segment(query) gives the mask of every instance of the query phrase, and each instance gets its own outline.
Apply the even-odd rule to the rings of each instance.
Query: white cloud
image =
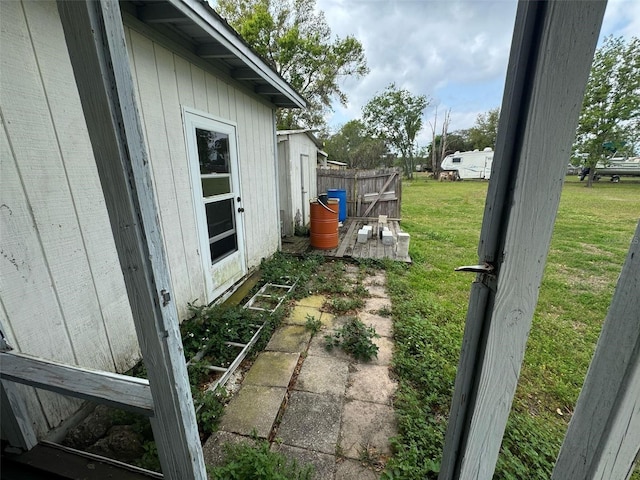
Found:
[[[433,99],[432,105],[438,104],[439,112],[451,107],[451,130],[471,127],[478,114],[500,106],[517,4],[514,0],[317,0],[317,7],[324,12],[333,33],[341,37],[352,34],[362,42],[371,72],[361,80],[345,79],[342,85],[349,98],[347,107],[337,106],[329,121],[334,128],[352,119],[360,117],[362,106],[374,95],[393,82],[415,94],[424,94]],[[640,0],[610,0],[602,30],[603,34],[631,36],[640,34]],[[429,142],[430,135],[427,122],[418,139],[421,145]],[[433,107],[426,111],[425,121],[432,117]]]

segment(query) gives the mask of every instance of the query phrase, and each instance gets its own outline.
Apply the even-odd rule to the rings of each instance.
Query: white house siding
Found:
[[[274,122],[272,108],[257,97],[214,74],[196,58],[176,47],[154,34],[150,34],[133,19],[126,18],[126,36],[151,162],[161,217],[161,221],[174,290],[175,299],[181,318],[185,318],[187,302],[207,302],[205,281],[200,255],[182,116],[182,107],[194,108],[237,125],[241,194],[244,209],[245,247],[248,268],[258,266],[262,258],[270,256],[277,250],[279,237],[274,142]]]
[[[309,201],[317,196],[317,146],[305,132],[279,135],[278,152],[281,178],[280,185],[280,208],[283,214],[283,234],[288,235],[294,234],[295,219],[297,215],[302,216],[304,211],[303,225],[307,225],[310,221],[310,212]],[[302,164],[301,155],[307,155],[308,160],[305,166],[304,179],[302,175]],[[303,182],[305,193],[303,206],[303,198],[302,194]]]
[[[52,2],[0,2],[0,107],[3,128],[0,134],[0,251],[0,320],[11,342],[17,351],[61,362],[110,371],[123,371],[132,366],[140,355],[126,293],[91,147],[56,5]],[[25,397],[37,431],[41,435],[77,409],[79,402],[56,394],[39,391]]]

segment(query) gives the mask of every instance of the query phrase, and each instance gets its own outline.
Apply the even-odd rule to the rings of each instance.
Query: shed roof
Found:
[[[232,78],[246,86],[278,107],[291,108],[306,108],[306,101],[289,83],[264,61],[260,55],[204,0],[136,0],[132,2],[121,2],[121,8],[134,16],[140,21],[174,37],[178,37],[192,52],[219,69],[226,71]]]
[[[323,146],[323,142],[316,137],[313,132],[318,130],[307,128],[303,129],[281,130],[277,130],[277,136],[281,137],[289,135],[298,134],[305,134],[311,139],[318,149],[322,149],[324,145]]]

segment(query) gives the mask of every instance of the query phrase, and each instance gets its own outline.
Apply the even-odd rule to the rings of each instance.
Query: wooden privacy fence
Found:
[[[318,194],[323,193],[330,189],[341,189],[346,191],[347,201],[347,217],[371,217],[375,218],[379,215],[386,215],[390,218],[400,218],[401,210],[401,170],[396,168],[373,170],[339,170],[317,169],[317,180]]]

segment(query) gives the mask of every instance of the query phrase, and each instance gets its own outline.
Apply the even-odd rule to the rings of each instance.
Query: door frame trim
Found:
[[[182,106],[182,116],[187,160],[190,176],[191,190],[198,237],[198,245],[206,290],[207,303],[214,301],[232,286],[245,276],[247,272],[247,265],[244,222],[242,215],[238,213],[237,209],[242,202],[234,201],[237,242],[237,251],[220,259],[213,265],[210,257],[208,232],[206,228],[207,222],[203,200],[202,186],[200,182],[200,170],[194,166],[198,155],[193,150],[191,129],[199,125],[207,129],[212,129],[227,134],[234,140],[229,142],[230,157],[231,186],[234,193],[233,197],[243,197],[240,169],[238,126],[236,122],[199,110]],[[233,261],[236,252],[241,270],[220,285],[215,285],[212,270],[217,266],[222,269]]]

